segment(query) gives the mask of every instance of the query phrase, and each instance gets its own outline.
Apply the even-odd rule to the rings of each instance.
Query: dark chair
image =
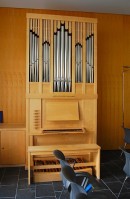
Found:
[[[72,169],[72,172],[73,170],[74,172],[73,168],[76,162],[76,160],[75,159],[70,157],[66,158],[62,151],[58,150],[54,150],[53,153],[55,157],[59,160],[61,167],[61,169],[66,166],[67,166],[71,169],[70,170]],[[80,184],[81,182],[82,186],[85,186],[88,180],[88,176],[90,176],[90,174],[86,172],[85,173],[83,172],[77,173],[79,172],[75,173],[75,171],[73,174],[75,177],[76,179],[76,176],[82,176],[82,180],[80,180]],[[62,173],[61,171],[60,173],[63,185],[63,188],[59,197],[59,199],[60,199],[64,191],[65,190],[69,190],[70,184],[70,182],[66,179]],[[72,168],[68,162],[68,160],[72,162]]]
[[[124,149],[125,149],[127,144],[130,144],[130,129],[128,128],[123,127],[124,131],[124,143],[125,141],[124,145]],[[123,153],[122,151],[121,156]]]
[[[63,166],[61,170],[62,174],[70,184],[69,190],[70,194],[70,199],[111,199],[111,196],[109,196],[105,193],[102,191],[94,191],[93,193],[93,188],[87,191],[86,190],[86,189],[89,185],[89,179],[88,177],[87,184],[84,186],[82,186],[78,184],[77,177],[74,171],[71,167],[66,165],[67,166]]]
[[[127,144],[130,144],[130,129],[128,128],[124,128],[124,139],[125,143],[124,148],[125,148]]]
[[[126,180],[130,177],[130,153],[127,152],[127,151],[122,148],[119,148],[123,151],[121,152],[124,153],[125,157],[125,164],[123,168],[124,173],[125,171],[126,176],[124,180],[118,195],[118,199],[122,190]]]

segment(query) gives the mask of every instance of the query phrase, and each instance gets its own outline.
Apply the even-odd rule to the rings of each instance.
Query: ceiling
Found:
[[[59,10],[78,11],[88,12],[105,13],[123,14],[130,15],[130,0],[0,0],[0,7],[4,7],[23,8],[40,9]]]

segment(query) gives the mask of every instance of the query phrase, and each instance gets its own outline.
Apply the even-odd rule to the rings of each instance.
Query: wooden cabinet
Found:
[[[24,165],[25,163],[25,138],[26,134],[25,129],[16,127],[16,129],[13,125],[13,128],[3,127],[5,128],[0,129],[0,164],[3,165]]]

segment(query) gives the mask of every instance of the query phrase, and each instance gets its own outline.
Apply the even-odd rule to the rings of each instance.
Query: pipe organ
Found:
[[[27,128],[27,147],[31,145],[41,145],[74,144],[83,144],[96,143],[97,127],[97,19],[67,16],[39,14],[35,14],[27,13],[27,51],[26,55],[27,59],[26,64],[26,112],[27,118],[26,122]]]

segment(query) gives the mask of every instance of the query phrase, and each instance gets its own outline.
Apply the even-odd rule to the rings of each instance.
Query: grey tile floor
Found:
[[[32,184],[28,187],[27,180],[27,171],[23,168],[25,167],[12,167],[8,168],[0,168],[0,199],[58,199],[62,189],[62,182],[53,182],[51,181],[47,183],[38,183]],[[97,191],[104,191],[109,194],[111,199],[117,198],[116,197],[120,189],[122,183],[124,179],[125,175],[123,171],[124,160],[124,156],[120,157],[120,151],[118,150],[116,151],[101,151],[101,181],[100,179],[101,189]],[[129,178],[126,182],[124,187],[120,196],[120,199],[130,199],[130,180]],[[63,195],[62,194],[62,199],[69,199],[69,194],[65,191]]]

